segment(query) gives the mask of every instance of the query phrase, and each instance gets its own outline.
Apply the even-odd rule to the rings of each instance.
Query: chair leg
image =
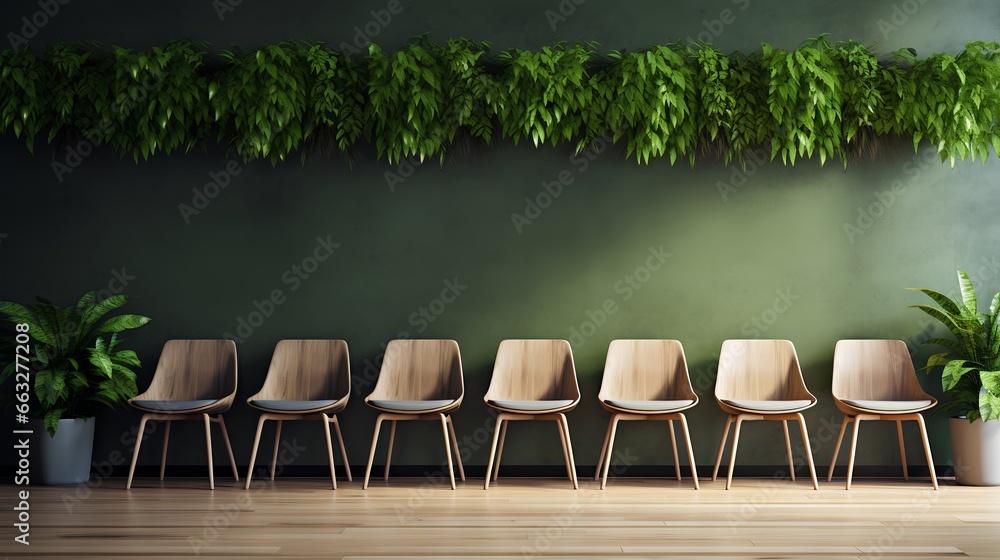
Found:
[[[487,466],[485,478],[484,490],[488,490],[490,482],[499,439],[501,427],[504,421],[503,414],[502,414],[497,417],[497,422],[494,429],[494,434]]]
[[[783,420],[782,422],[785,442],[787,459],[789,470],[790,479],[794,482],[796,480],[795,469],[792,452],[789,433],[788,424],[787,420]]]
[[[274,444],[272,459],[270,467],[270,480],[274,481],[276,470],[278,453],[280,444],[280,437],[283,424],[283,420],[277,420]]]
[[[252,449],[252,453],[246,478],[245,490],[250,488],[253,471],[258,450],[263,426],[267,419],[263,413],[259,419]]]
[[[734,470],[741,427],[743,420],[742,415],[737,417],[735,426],[731,452],[730,455],[730,461],[728,469],[726,488],[728,490],[731,488],[732,478]]]
[[[507,429],[510,421],[506,420],[501,422],[500,438],[497,453],[496,460],[493,471],[493,481],[496,482],[498,478],[499,467],[500,467]]]
[[[609,439],[614,420],[612,416],[609,421],[599,457],[596,464],[594,480],[596,481],[600,480],[601,476]]]
[[[239,479],[238,472],[226,426],[221,413],[218,418],[224,442],[226,447],[232,470],[235,479],[238,483]]]
[[[668,420],[668,426],[672,449],[676,477],[678,481],[682,480],[681,470],[679,460],[678,450],[674,428],[673,420]]]
[[[570,464],[569,457],[567,451],[567,443],[566,439],[565,432],[560,421],[556,420],[562,448],[564,456],[564,464],[567,471],[567,475],[571,482],[573,481],[573,475],[570,469]]]
[[[852,482],[854,466],[855,462],[857,441],[858,437],[861,419],[859,415],[854,418],[854,424],[852,434],[848,465],[847,476],[845,489],[850,491]]]
[[[389,441],[384,472],[384,481],[388,482],[391,459],[392,454],[393,450],[394,440],[396,429],[396,420],[392,420],[391,424]]]
[[[211,420],[208,414],[202,414],[205,430],[209,479],[210,489],[214,490],[214,474],[213,453],[211,431]]]
[[[716,480],[723,456],[724,450],[726,444],[731,423],[735,420],[732,415],[728,415],[724,431],[722,435],[712,476],[712,481]]]
[[[931,450],[925,426],[924,420],[921,414],[917,413],[915,416],[919,427],[921,436],[928,465],[932,485],[934,490],[938,490],[938,484]]]
[[[800,412],[797,415],[799,423],[808,466],[812,483],[815,491],[819,489],[817,477],[806,424],[804,417]]]
[[[461,481],[465,482],[466,478],[463,465],[459,446],[453,423],[452,417],[448,414],[447,420],[454,453],[454,457],[458,467]]]
[[[607,439],[606,451],[604,455],[604,461],[600,469],[602,474],[600,487],[602,490],[605,488],[608,474],[613,453],[613,447],[617,429],[617,426],[620,420],[620,416],[617,414],[613,414],[609,424],[609,429]]]
[[[159,480],[162,481],[164,480],[165,470],[165,466],[167,454],[170,432],[172,422],[169,420],[166,421],[165,431],[162,450],[160,471]]]
[[[827,481],[831,482],[832,480],[836,463],[847,425],[850,421],[849,416],[845,414],[840,429],[834,451],[828,471]]]
[[[563,428],[565,435],[567,457],[569,464],[569,473],[573,484],[574,490],[578,490],[578,481],[576,473],[575,464],[571,442],[571,438],[568,425],[568,421],[563,413],[558,415]]]
[[[366,469],[365,476],[363,483],[363,490],[367,488],[369,481],[371,470],[381,425],[384,419],[384,415],[380,414],[377,419],[375,429],[371,446],[369,458]]]
[[[337,439],[339,444],[340,450],[345,467],[344,468],[348,482],[352,481],[352,477],[351,470],[340,428],[338,419],[336,415],[332,416],[332,421]]]
[[[685,415],[682,413],[679,415],[687,450],[688,458],[695,490],[699,490],[700,488],[695,459],[688,426]]]
[[[139,453],[140,446],[143,439],[144,429],[149,418],[149,414],[144,414],[141,418],[134,449],[132,461],[127,480],[126,489],[130,489],[132,484],[134,471]]]
[[[452,490],[456,490],[453,461],[452,458],[452,448],[449,434],[447,417],[443,414],[439,414],[440,418],[446,454],[450,482]]]
[[[332,440],[330,428],[330,418],[325,412],[322,416],[322,421],[325,433],[325,441],[328,453],[328,459],[330,470],[331,481],[333,490],[337,490],[337,485],[335,473],[335,466],[334,461]]]
[[[904,440],[903,438],[902,421],[898,420],[896,421],[897,427],[897,433],[899,445],[901,461],[904,479],[905,482],[909,480]]]

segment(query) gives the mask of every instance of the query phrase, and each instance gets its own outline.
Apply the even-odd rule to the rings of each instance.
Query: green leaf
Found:
[[[110,318],[101,325],[96,332],[106,333],[110,332],[115,333],[130,329],[138,328],[150,322],[150,318],[144,316],[133,314],[125,314]]]
[[[66,412],[66,408],[56,408],[45,412],[44,421],[45,428],[50,437],[54,437],[59,425],[59,421]]]
[[[996,395],[1000,395],[1000,371],[980,371],[980,378],[984,388]]]
[[[977,311],[977,302],[975,290],[971,280],[967,274],[962,271],[958,271],[961,293],[965,307],[974,315]]]
[[[112,366],[113,366],[111,358],[107,354],[96,348],[89,349],[90,359],[90,363],[96,367],[108,377],[112,377]]]
[[[966,360],[952,360],[945,365],[942,374],[942,387],[945,392],[949,391],[954,388],[965,374],[972,371],[976,371],[978,367],[966,365],[974,363]]]
[[[979,412],[983,421],[1000,420],[1000,396],[992,393],[984,387],[980,390],[979,399]]]

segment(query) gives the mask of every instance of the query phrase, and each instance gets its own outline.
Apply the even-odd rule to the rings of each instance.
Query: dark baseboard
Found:
[[[500,468],[500,477],[517,477],[560,478],[566,476],[565,467],[552,465],[505,465]],[[608,477],[639,478],[673,478],[674,472],[672,465],[635,465],[627,468],[613,467]],[[427,478],[433,479],[448,476],[441,466],[393,465],[390,474],[394,477]],[[738,466],[734,470],[735,477],[787,479],[787,466]],[[279,476],[290,477],[329,477],[329,468],[325,465],[279,465]],[[860,478],[897,478],[902,476],[901,466],[857,465],[853,475]],[[172,465],[167,464],[166,477],[205,477],[206,465]],[[113,467],[109,471],[95,469],[93,475],[96,479],[128,476],[128,464]],[[138,465],[135,476],[145,478],[159,476],[159,465]],[[485,474],[485,465],[471,465],[465,467],[466,476],[474,478],[483,478]],[[916,477],[929,477],[929,469],[925,466],[914,465],[909,467],[909,475]],[[217,477],[231,476],[231,468],[227,465],[216,462],[215,473]],[[577,472],[579,477],[593,477],[596,466],[577,466]],[[935,466],[936,474],[941,477],[954,476],[953,466]],[[0,476],[8,480],[13,479],[15,469],[11,466],[0,467]],[[697,468],[701,479],[710,476],[714,465],[702,465]],[[353,477],[363,477],[366,465],[353,465],[352,472]],[[267,477],[267,466],[257,465],[255,469],[255,477]],[[384,466],[375,464],[372,469],[372,476],[378,478],[382,476]],[[816,466],[818,477],[825,480],[828,465]],[[835,477],[846,477],[846,466],[840,464],[835,471]],[[797,477],[808,477],[806,467],[797,467],[796,472]],[[344,477],[343,465],[337,465],[337,479]],[[247,465],[242,465],[238,468],[241,479],[246,473]],[[686,478],[690,476],[689,468],[682,466],[682,475]],[[719,474],[724,477],[727,468],[723,464]]]

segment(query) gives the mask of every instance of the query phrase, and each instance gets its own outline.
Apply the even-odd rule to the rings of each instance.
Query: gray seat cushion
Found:
[[[572,405],[574,400],[490,400],[489,403],[500,408],[519,411],[532,412],[559,409]]]
[[[798,410],[811,405],[813,401],[807,400],[752,400],[732,399],[734,400],[721,399],[722,402],[734,407],[747,410],[763,412],[782,412]]]
[[[394,410],[404,412],[416,412],[437,409],[456,403],[457,399],[443,399],[441,400],[373,400],[369,401],[372,406],[388,410]]]
[[[607,400],[607,404],[617,408],[645,412],[667,412],[691,406],[696,401],[692,400]]]
[[[902,401],[868,400],[841,399],[845,404],[862,409],[881,412],[909,412],[922,410],[930,406],[934,402],[930,400]]]
[[[134,406],[150,410],[168,411],[174,412],[197,409],[210,405],[218,401],[220,399],[204,399],[202,400],[141,400],[133,401]]]
[[[256,406],[270,410],[291,412],[308,410],[312,410],[330,407],[338,402],[337,400],[253,400],[252,403]]]

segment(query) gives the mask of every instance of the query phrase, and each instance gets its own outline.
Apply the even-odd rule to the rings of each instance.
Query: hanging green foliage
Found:
[[[488,44],[457,38],[441,44],[420,38],[391,54],[372,44],[367,55],[349,55],[320,44],[284,43],[212,55],[206,46],[181,40],[143,52],[116,47],[107,51],[88,43],[54,44],[40,57],[27,50],[0,50],[0,131],[19,137],[31,151],[38,135],[57,146],[81,137],[135,159],[190,150],[213,136],[245,160],[265,158],[275,164],[295,154],[340,154],[353,161],[362,143],[371,143],[387,161],[439,159],[473,139],[483,142],[530,139],[534,145],[570,142],[579,151],[601,136],[621,143],[625,156],[645,165],[663,157],[672,164],[683,158],[693,165],[699,155],[721,156],[727,164],[761,151],[792,166],[799,159],[842,160],[874,155],[883,139],[901,137],[931,143],[943,160],[985,159],[1000,146],[997,116],[1000,111],[1000,44],[976,41],[955,55],[938,53],[920,60],[910,48],[882,60],[858,42],[831,42],[821,35],[788,52],[765,44],[759,52],[726,55],[709,45],[669,44],[632,52],[599,53],[593,43],[555,44],[535,51],[511,49],[492,56]]]

